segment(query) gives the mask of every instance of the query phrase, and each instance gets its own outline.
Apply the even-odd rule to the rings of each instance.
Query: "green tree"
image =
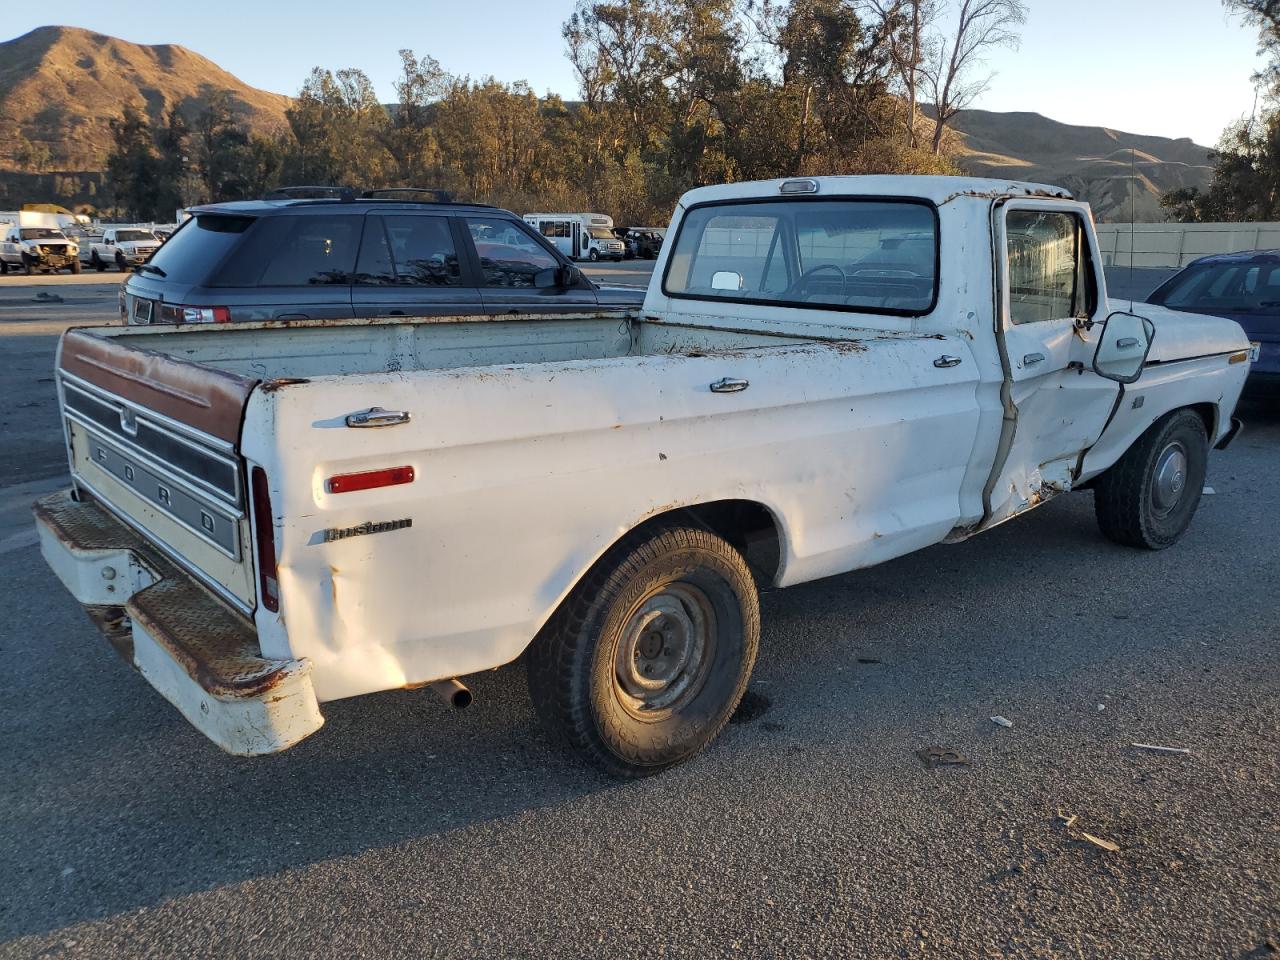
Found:
[[[1184,188],[1166,193],[1160,201],[1169,218],[1183,222],[1272,220],[1280,216],[1280,0],[1223,0],[1226,9],[1239,14],[1259,32],[1259,52],[1267,58],[1267,64],[1253,76],[1264,105],[1261,114],[1240,120],[1225,130],[1217,147],[1210,156],[1215,168],[1208,189]]]
[[[136,220],[155,220],[163,218],[156,202],[162,180],[162,164],[156,150],[150,127],[146,119],[132,107],[126,107],[122,118],[112,120],[110,124],[113,137],[113,150],[107,161],[107,181],[110,186],[114,204],[120,212]]]

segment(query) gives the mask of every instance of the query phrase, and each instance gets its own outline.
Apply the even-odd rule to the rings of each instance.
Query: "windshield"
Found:
[[[664,281],[664,289],[670,296],[743,302],[764,302],[810,307],[914,315],[932,310],[937,269],[936,215],[928,204],[906,201],[838,200],[770,200],[693,207],[682,222]]]
[[[55,239],[66,239],[64,235],[59,230],[52,228],[21,228],[20,233],[21,239],[26,240]]]
[[[1151,297],[1151,302],[1177,310],[1208,313],[1240,313],[1277,312],[1280,307],[1280,262],[1246,262],[1214,263],[1193,265],[1174,277]]]
[[[117,242],[141,241],[153,241],[156,239],[155,235],[148,231],[142,230],[120,230],[116,232]]]
[[[590,232],[591,237],[598,240],[613,240],[617,238],[608,230],[601,228],[592,228]]]

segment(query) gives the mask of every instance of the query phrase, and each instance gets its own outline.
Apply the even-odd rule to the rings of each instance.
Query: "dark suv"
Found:
[[[216,322],[526,312],[594,311],[638,306],[644,291],[598,287],[525,223],[510,212],[483,205],[348,197],[337,199],[271,199],[200,206],[160,249],[125,282],[121,307],[129,323]]]

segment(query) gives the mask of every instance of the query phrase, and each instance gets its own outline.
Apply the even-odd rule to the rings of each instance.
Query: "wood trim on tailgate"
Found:
[[[64,335],[60,361],[61,369],[148,409],[232,444],[237,444],[243,414],[249,395],[259,380],[148,350],[124,345],[84,330],[71,330]]]

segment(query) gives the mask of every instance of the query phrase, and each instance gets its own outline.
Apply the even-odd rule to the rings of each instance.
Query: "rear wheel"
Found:
[[[746,689],[758,648],[759,612],[755,584],[743,557],[723,539],[704,530],[680,526],[664,526],[636,532],[611,550],[574,591],[530,647],[529,686],[534,705],[547,727],[613,776],[633,778],[655,774],[693,756],[720,733]]]
[[[1201,497],[1207,468],[1208,440],[1203,420],[1194,411],[1184,409],[1171,413],[1151,427],[1114,465],[1095,482],[1095,510],[1099,526],[1105,536],[1120,544],[1154,550],[1164,549],[1177,541],[1189,526]]]
[[[0,259],[0,275],[5,275],[8,271],[8,265],[6,261]]]

